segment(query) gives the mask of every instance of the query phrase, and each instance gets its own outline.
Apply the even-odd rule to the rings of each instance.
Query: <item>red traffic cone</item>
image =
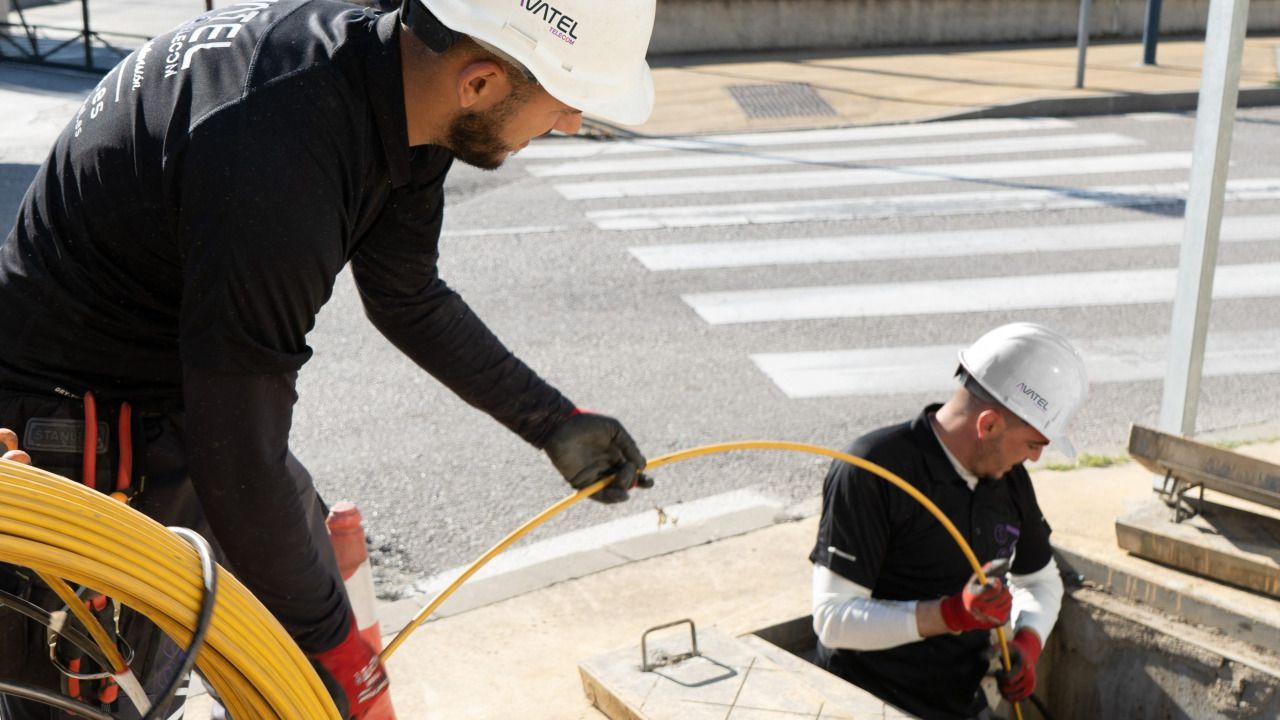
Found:
[[[370,561],[368,557],[361,515],[353,503],[342,501],[331,507],[326,524],[349,601],[352,607],[359,633],[375,651],[380,652],[382,648],[380,628],[376,614],[376,598]],[[389,693],[384,693],[378,702],[363,718],[367,720],[397,720]]]
[[[326,521],[327,527],[347,593],[361,635],[377,652],[382,650],[380,628],[376,614],[376,598],[371,567],[367,552],[361,515],[353,503],[343,501],[332,506]]]

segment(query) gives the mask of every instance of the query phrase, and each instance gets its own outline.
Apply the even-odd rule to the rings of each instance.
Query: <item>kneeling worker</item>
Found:
[[[1035,664],[1060,609],[1063,587],[1049,544],[1050,529],[1040,510],[1024,462],[1036,460],[1050,442],[1070,457],[1075,455],[1065,430],[1088,393],[1083,358],[1063,336],[1037,324],[1015,323],[992,330],[960,354],[959,387],[945,404],[929,406],[911,422],[876,430],[856,440],[848,450],[901,476],[936,504],[964,536],[981,562],[992,570],[981,585],[965,557],[940,522],[905,492],[872,474],[837,460],[825,478],[822,515],[813,553],[813,626],[819,639],[818,664],[905,711],[927,719],[984,717],[989,710],[979,683],[987,671],[993,637],[989,630],[1015,620],[1010,648],[1014,669],[997,675],[1002,696],[1013,702],[1031,695],[1035,685]],[[1010,571],[1007,584],[1001,577],[1006,564]]]

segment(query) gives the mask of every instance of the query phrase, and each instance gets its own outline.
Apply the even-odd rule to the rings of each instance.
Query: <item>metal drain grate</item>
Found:
[[[778,83],[755,85],[736,85],[728,86],[728,91],[749,118],[767,118],[817,116],[835,116],[837,112],[807,83]]]

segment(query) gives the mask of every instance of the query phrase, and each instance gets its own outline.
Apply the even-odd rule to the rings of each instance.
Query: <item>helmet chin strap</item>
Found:
[[[433,13],[418,0],[402,0],[401,7],[401,22],[411,30],[415,36],[434,52],[438,54],[446,51],[456,43],[462,36],[439,21]]]

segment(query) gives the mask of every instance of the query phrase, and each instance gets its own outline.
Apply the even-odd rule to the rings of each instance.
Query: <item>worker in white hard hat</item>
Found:
[[[1035,664],[1055,622],[1064,588],[1051,552],[1049,527],[1040,510],[1024,462],[1037,460],[1047,446],[1075,455],[1066,428],[1087,397],[1087,380],[1081,356],[1062,335],[1033,323],[1016,323],[993,329],[959,354],[958,386],[946,403],[929,405],[911,422],[876,430],[857,439],[848,450],[899,475],[936,504],[957,527],[985,567],[986,583],[980,583],[965,556],[938,520],[904,492],[872,474],[838,461],[832,464],[824,483],[823,508],[816,543],[809,557],[813,565],[813,626],[818,638],[817,661],[823,667],[909,713],[928,719],[986,718],[989,706],[979,686],[992,658],[993,629],[1012,621],[1013,670],[996,674],[1000,693],[1009,701],[1023,700],[1035,690]]]
[[[646,58],[656,0],[409,0],[388,14],[333,0],[232,0],[141,46],[104,77],[63,131],[28,191],[0,253],[0,424],[17,431],[34,463],[123,498],[162,523],[197,528],[337,687],[335,697],[351,716],[367,717],[386,694],[387,676],[355,629],[310,476],[288,449],[298,371],[312,354],[305,338],[348,264],[368,318],[395,345],[448,388],[546,454],[574,489],[617,475],[595,499],[616,503],[647,482],[644,457],[620,421],[582,410],[506,348],[436,271],[447,174],[455,159],[494,169],[533,139],[551,131],[575,134],[585,113],[622,125],[642,123],[652,110],[653,86]],[[44,630],[0,607],[0,677],[57,689],[64,679],[48,659]],[[175,649],[133,639],[136,669],[150,688],[163,688]],[[0,566],[0,589],[39,603],[53,596],[28,572]],[[0,697],[0,718],[48,717],[52,709]],[[93,696],[95,684],[72,683]]]

